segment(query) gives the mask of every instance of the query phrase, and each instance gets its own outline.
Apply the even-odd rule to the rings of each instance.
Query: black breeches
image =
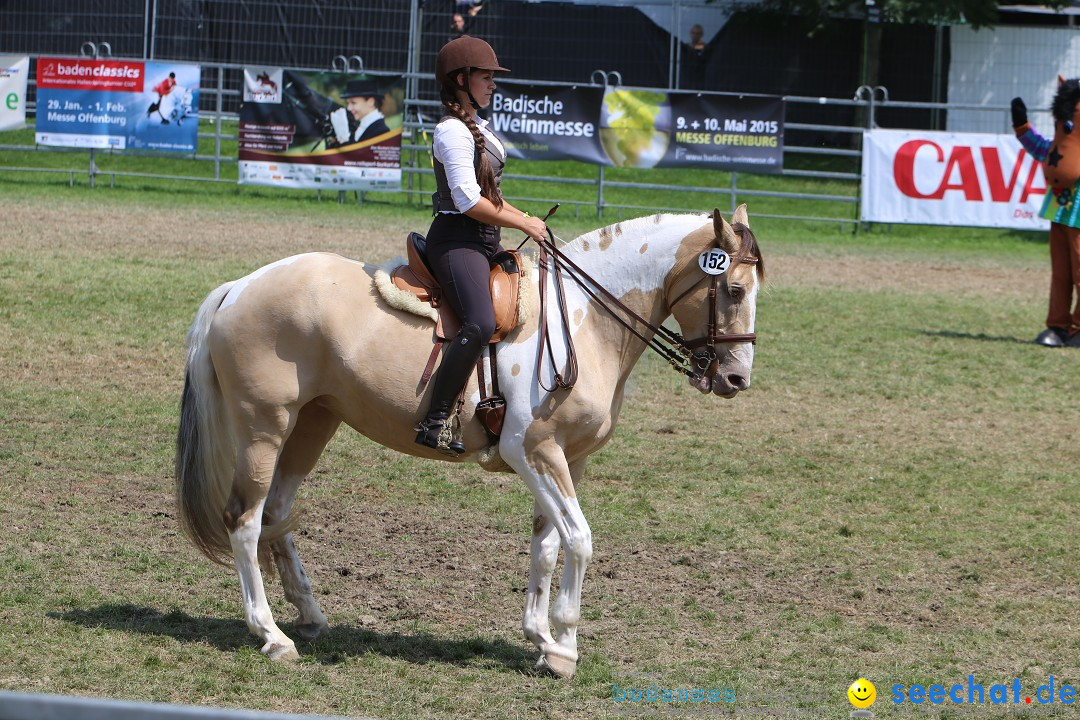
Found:
[[[428,259],[441,286],[444,299],[459,316],[463,327],[472,324],[478,328],[482,346],[486,344],[495,330],[495,320],[490,291],[490,263],[487,255],[479,246],[459,244],[450,247],[428,246]]]

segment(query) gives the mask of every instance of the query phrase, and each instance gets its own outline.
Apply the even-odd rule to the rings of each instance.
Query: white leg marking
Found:
[[[277,627],[266,599],[262,575],[258,565],[257,550],[261,527],[261,519],[265,500],[257,503],[246,522],[239,525],[230,535],[233,552],[242,592],[246,625],[265,643],[260,651],[274,659],[298,659],[294,642]]]
[[[313,595],[312,588],[296,549],[292,532],[270,545],[280,577],[286,599],[298,609],[295,633],[305,640],[312,640],[328,628],[328,622]],[[284,520],[291,510],[302,476],[285,478],[278,474],[274,481],[266,505],[265,515],[271,523]]]
[[[328,621],[313,595],[312,588],[295,547],[291,533],[280,540],[272,544],[276,566],[280,575],[286,599],[298,609],[298,616],[294,633],[305,640],[313,640],[328,628]]]
[[[546,520],[539,508],[538,504],[534,502],[533,519],[533,529],[530,547],[531,560],[530,565],[528,590],[523,620],[523,629],[526,639],[539,647],[555,642],[551,635],[548,616],[551,581],[556,564],[560,547],[560,537],[554,525]]]
[[[581,511],[577,498],[564,496],[559,487],[573,488],[572,476],[561,448],[551,441],[533,450],[527,458],[521,452],[503,452],[503,456],[526,482],[533,493],[536,509],[557,530],[565,555],[565,567],[558,595],[551,618],[556,633],[555,642],[542,641],[538,666],[550,670],[559,676],[568,678],[573,676],[578,658],[576,632],[580,614],[581,589],[587,566],[592,554],[591,530]],[[530,592],[534,580],[530,577]]]

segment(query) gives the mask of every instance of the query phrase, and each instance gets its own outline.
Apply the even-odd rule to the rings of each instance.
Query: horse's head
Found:
[[[665,281],[667,303],[693,353],[696,372],[690,379],[691,384],[702,392],[730,398],[749,387],[754,351],[754,333],[757,293],[764,276],[764,267],[756,239],[749,227],[746,206],[742,205],[735,210],[730,225],[715,209],[711,227],[706,226],[684,238],[680,259]]]
[[[1044,165],[1044,171],[1048,185],[1052,193],[1061,199],[1063,193],[1070,191],[1080,177],[1080,111],[1080,79],[1065,79],[1058,75],[1058,89],[1052,102],[1052,113],[1055,123],[1055,133],[1048,160]],[[1067,195],[1062,204],[1069,202]]]

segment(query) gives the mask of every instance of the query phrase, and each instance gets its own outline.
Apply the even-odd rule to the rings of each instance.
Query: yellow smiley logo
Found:
[[[849,700],[854,707],[861,709],[865,709],[872,705],[876,699],[876,689],[873,684],[864,678],[858,678],[848,689],[847,693]]]

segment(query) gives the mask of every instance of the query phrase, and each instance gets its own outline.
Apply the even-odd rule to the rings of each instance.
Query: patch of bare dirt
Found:
[[[355,213],[276,211],[235,208],[194,210],[163,232],[160,207],[97,205],[77,197],[43,213],[41,207],[29,204],[5,205],[5,225],[0,230],[0,248],[31,246],[46,251],[93,255],[111,251],[130,256],[171,257],[213,260],[251,257],[252,266],[305,251],[329,251],[372,263],[403,255],[406,233],[426,227],[429,218],[419,209],[413,222],[378,220],[358,207]],[[872,291],[939,292],[954,295],[1043,300],[1049,280],[1049,263],[1043,268],[925,262],[851,254],[840,249],[826,255],[768,253],[771,286],[834,287]]]
[[[888,291],[914,293],[940,293],[964,297],[995,297],[1005,300],[1043,300],[1049,285],[1049,261],[1045,268],[977,266],[969,264],[946,264],[850,255],[839,252],[825,257],[798,255],[769,255],[769,285],[777,286],[817,287],[867,291]]]
[[[174,257],[214,260],[250,257],[255,261],[264,262],[301,252],[326,251],[375,262],[403,254],[407,231],[424,228],[430,220],[418,210],[415,227],[406,228],[369,217],[361,208],[354,213],[327,212],[323,214],[241,208],[171,211],[178,217],[165,223],[163,209],[155,205],[118,206],[111,204],[91,204],[80,198],[62,201],[51,209],[32,204],[4,205],[5,223],[0,230],[0,248],[27,248],[80,255],[97,255],[114,252],[133,257]]]

